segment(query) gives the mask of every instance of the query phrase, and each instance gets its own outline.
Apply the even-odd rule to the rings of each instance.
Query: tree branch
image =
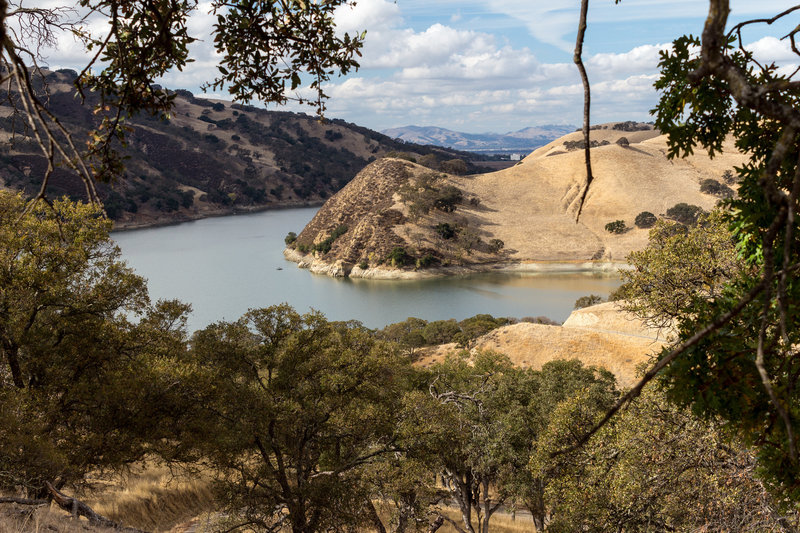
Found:
[[[587,24],[588,0],[581,0],[581,7],[578,31],[573,59],[580,73],[583,85],[584,91],[583,133],[585,148],[584,153],[585,157],[586,177],[586,184],[580,197],[576,217],[576,223],[578,222],[591,184],[594,178],[592,172],[591,164],[590,127],[590,112],[591,98],[590,87],[587,73],[582,60],[583,43]]]

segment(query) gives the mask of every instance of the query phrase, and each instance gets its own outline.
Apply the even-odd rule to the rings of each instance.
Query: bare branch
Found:
[[[580,73],[584,89],[583,135],[585,147],[586,184],[580,197],[576,217],[576,223],[578,222],[591,184],[594,178],[592,173],[591,162],[590,129],[590,110],[591,98],[590,87],[587,73],[582,60],[582,55],[584,38],[587,25],[588,0],[581,0],[581,6],[579,26],[573,60],[577,67]]]
[[[662,370],[671,362],[701,341],[707,336],[720,328],[736,316],[762,292],[771,280],[762,279],[757,285],[730,310],[716,319],[685,341],[676,346],[673,350],[663,357],[649,370],[645,374],[636,385],[617,402],[591,430],[578,439],[576,443],[570,447],[551,453],[553,457],[574,451],[581,447],[598,431],[603,427],[623,408],[640,395],[644,387]],[[791,266],[790,272],[800,271],[800,264]]]

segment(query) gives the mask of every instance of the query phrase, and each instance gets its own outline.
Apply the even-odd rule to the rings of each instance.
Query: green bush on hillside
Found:
[[[615,234],[622,234],[627,230],[627,226],[623,220],[616,220],[605,225],[605,229],[609,232]]]
[[[643,211],[637,215],[635,219],[635,223],[636,227],[644,229],[650,228],[656,224],[657,218],[653,213],[647,211]]]

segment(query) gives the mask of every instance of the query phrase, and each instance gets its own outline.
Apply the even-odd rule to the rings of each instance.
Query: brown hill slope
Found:
[[[710,209],[720,198],[700,192],[701,181],[721,178],[724,172],[743,162],[743,158],[730,142],[723,153],[712,160],[701,152],[687,159],[667,160],[666,138],[648,127],[639,131],[626,131],[610,128],[593,130],[592,139],[600,144],[591,150],[595,177],[579,223],[575,222],[576,201],[586,181],[582,150],[577,148],[581,134],[573,133],[542,147],[512,168],[492,173],[465,177],[437,174],[437,178],[420,181],[426,170],[404,162],[376,163],[335,196],[300,235],[294,249],[287,250],[287,256],[318,272],[369,277],[405,277],[497,268],[529,269],[606,267],[624,261],[626,254],[647,244],[648,230],[636,228],[633,220],[644,210],[663,217],[669,208],[682,202]],[[383,236],[374,239],[405,250],[410,258],[405,264],[387,259],[388,246],[373,248],[348,231],[338,238],[330,250],[312,248],[329,237],[334,227],[351,214],[352,225],[363,218],[355,214],[384,212],[389,208],[403,215],[372,229]],[[415,217],[415,198],[432,189],[435,196],[444,192],[448,185],[460,189],[463,199],[452,212],[436,208]],[[605,224],[622,219],[630,229],[622,234],[609,233]],[[396,165],[405,165],[407,182],[383,174]],[[455,234],[447,239],[439,229],[443,223],[455,229]],[[423,270],[425,264],[442,268]],[[617,144],[623,136],[629,144]]]
[[[515,365],[538,369],[547,362],[558,359],[578,359],[585,364],[603,367],[614,373],[621,387],[631,387],[637,380],[637,367],[650,359],[650,355],[657,352],[664,346],[663,337],[643,327],[639,321],[618,309],[615,303],[606,303],[574,311],[563,326],[557,326],[527,323],[520,323],[498,328],[475,340],[470,347],[471,352],[487,350],[507,355]],[[426,366],[460,350],[454,343],[432,348],[422,349],[418,365]]]
[[[370,162],[393,151],[410,152],[432,165],[460,158],[468,162],[472,155],[438,147],[404,144],[372,130],[334,119],[323,123],[318,118],[299,113],[272,111],[227,102],[196,98],[189,91],[177,90],[173,112],[167,122],[148,116],[138,116],[128,120],[127,147],[118,147],[126,158],[124,175],[111,184],[97,184],[108,213],[121,226],[146,225],[263,208],[319,204],[339,190]],[[0,108],[0,186],[32,193],[39,188],[47,163],[20,117],[15,117],[11,106],[6,102]],[[33,80],[52,112],[60,118],[79,144],[84,142],[88,130],[96,125],[99,117],[93,114],[94,97],[89,93],[85,105],[76,97],[73,82],[77,74],[70,70],[34,72]],[[67,170],[58,167],[48,187],[51,198],[66,194],[78,200],[85,194],[81,182]],[[466,163],[465,168],[480,171]]]

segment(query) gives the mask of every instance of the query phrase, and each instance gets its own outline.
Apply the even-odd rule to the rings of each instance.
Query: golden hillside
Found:
[[[434,173],[433,181],[421,182],[420,176],[431,175],[433,171],[406,161],[386,159],[368,166],[348,186],[331,198],[298,238],[297,244],[286,256],[315,271],[327,274],[393,278],[501,268],[536,270],[568,267],[579,269],[621,264],[630,251],[642,248],[647,242],[648,230],[634,227],[635,217],[645,210],[662,217],[670,207],[682,202],[710,209],[720,198],[699,192],[702,180],[719,178],[744,160],[732,144],[725,145],[725,152],[711,160],[703,151],[685,159],[668,160],[666,138],[653,129],[632,132],[617,130],[608,125],[592,131],[592,140],[602,144],[592,149],[594,179],[579,223],[575,222],[576,203],[585,183],[584,151],[571,144],[583,137],[576,131],[533,152],[516,166],[493,173],[463,177]],[[443,191],[449,184],[461,190],[464,197],[452,213],[433,208],[427,214],[415,215],[408,191]],[[314,245],[327,240],[339,225],[348,230],[331,243],[330,251],[313,250]],[[606,223],[622,219],[630,229],[621,235],[605,231]],[[399,246],[410,256],[405,265],[388,259],[388,254]],[[459,229],[458,237],[445,239],[436,230],[443,223]],[[504,243],[500,251],[490,246],[495,238]],[[423,259],[426,255],[435,259],[426,268]],[[617,144],[621,137],[625,137],[629,144]]]
[[[657,331],[645,328],[639,320],[620,310],[613,301],[574,311],[563,326],[557,326],[528,323],[520,323],[498,328],[475,340],[470,347],[472,353],[479,351],[493,351],[507,355],[515,365],[539,369],[547,362],[560,359],[577,359],[585,364],[606,368],[616,376],[620,387],[630,387],[637,382],[637,366],[649,361],[651,355],[658,352],[665,346],[664,335]],[[426,366],[443,359],[449,354],[459,352],[460,348],[454,343],[422,349],[418,365]]]

